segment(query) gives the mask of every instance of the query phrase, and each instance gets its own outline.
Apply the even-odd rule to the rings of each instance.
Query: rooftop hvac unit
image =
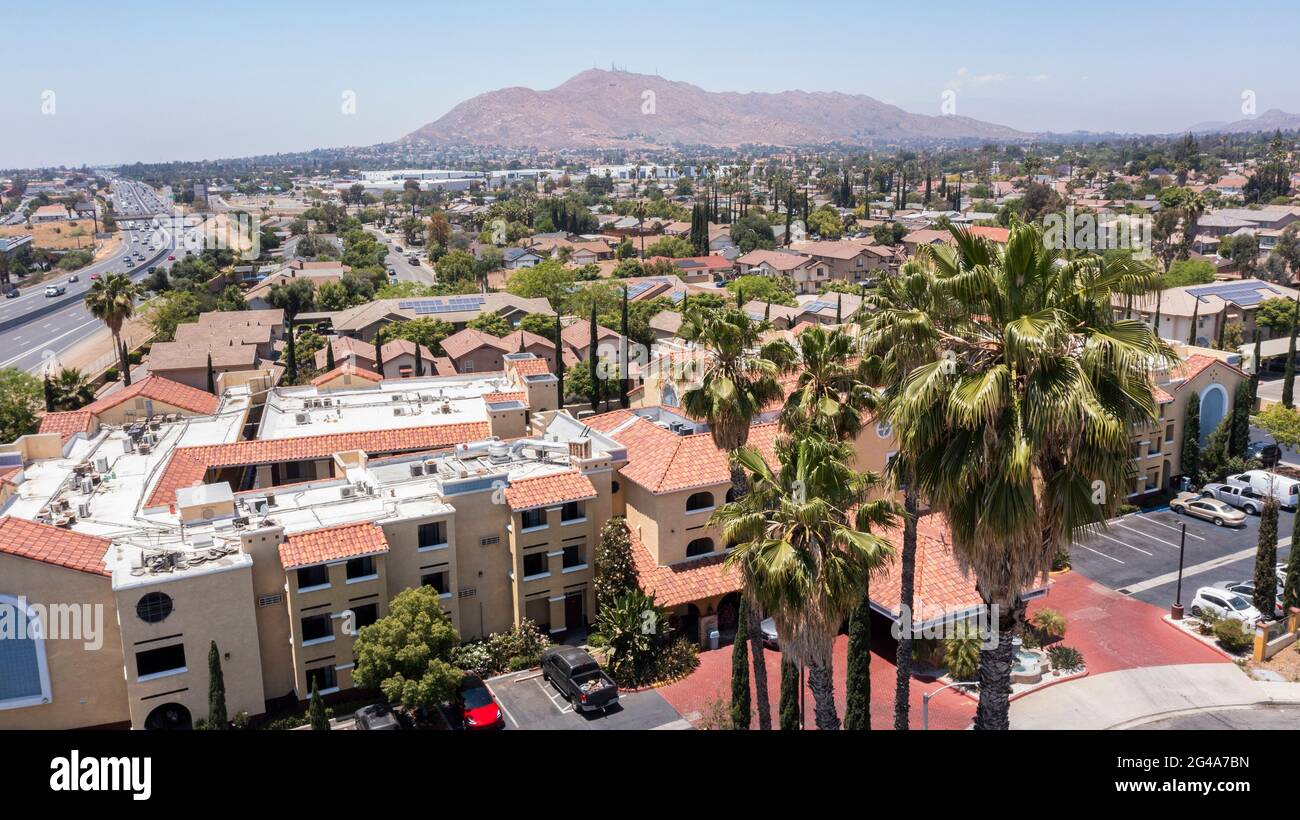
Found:
[[[402,416],[406,415],[405,408],[401,406],[393,407],[393,416]]]
[[[248,507],[253,514],[258,515],[265,515],[268,507],[267,498],[253,498],[248,500]]]
[[[502,463],[509,460],[509,446],[503,442],[494,442],[488,446],[488,453],[490,460],[494,463]]]
[[[191,545],[196,549],[204,549],[212,547],[215,542],[211,533],[196,534]]]
[[[82,502],[78,506],[78,517],[82,519],[86,519],[90,517],[91,513],[89,503]]]
[[[94,466],[97,473],[107,473],[109,470],[109,463],[106,456],[100,456],[95,459]]]
[[[444,402],[441,407],[441,412],[444,414],[449,414],[452,412],[450,404],[448,402]]]
[[[356,489],[352,484],[341,486],[341,497],[346,499],[354,497],[356,493]]]
[[[299,425],[305,425],[310,423],[310,414],[303,412],[295,413],[295,422]]]
[[[424,474],[424,465],[420,462],[414,462],[410,464],[410,472],[411,476],[420,476]]]
[[[391,402],[399,402],[403,400],[403,396],[399,394],[396,394],[391,397]]]
[[[135,438],[129,437],[123,440],[123,452],[128,454],[133,452],[135,449]]]
[[[81,478],[80,489],[83,494],[88,495],[92,493],[94,488],[94,482],[89,476]]]

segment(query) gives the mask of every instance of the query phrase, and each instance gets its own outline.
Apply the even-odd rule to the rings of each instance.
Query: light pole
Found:
[[[1186,525],[1185,522],[1181,524],[1179,565],[1175,601],[1171,608],[1171,618],[1174,620],[1182,620],[1184,615],[1184,609],[1181,603],[1181,588],[1184,565],[1186,532]]]
[[[947,684],[935,690],[923,694],[922,725],[922,730],[928,730],[928,709],[931,698],[935,695],[949,688],[960,686],[972,686],[978,688],[978,682],[974,681],[959,682],[961,681]]]

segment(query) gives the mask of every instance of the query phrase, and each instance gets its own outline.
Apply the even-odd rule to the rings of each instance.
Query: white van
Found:
[[[1300,504],[1300,481],[1263,470],[1249,470],[1243,473],[1227,476],[1227,483],[1236,486],[1249,487],[1261,496],[1274,495],[1284,509],[1295,511]]]

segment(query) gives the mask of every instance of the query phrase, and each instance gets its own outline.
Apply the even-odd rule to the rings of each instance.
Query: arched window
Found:
[[[710,492],[702,491],[692,494],[688,499],[686,505],[686,511],[689,512],[711,509],[714,505],[714,495]]]
[[[50,702],[50,682],[43,638],[43,625],[38,610],[15,597],[0,594],[0,621],[6,621],[14,627],[0,636],[0,686],[0,710],[37,705]]]
[[[136,608],[137,616],[142,620],[148,623],[158,623],[165,619],[171,614],[173,606],[171,597],[161,592],[150,592],[142,597],[137,603]]]
[[[687,545],[686,552],[687,557],[693,557],[708,554],[714,552],[714,544],[711,538],[706,537],[696,539],[692,541]]]

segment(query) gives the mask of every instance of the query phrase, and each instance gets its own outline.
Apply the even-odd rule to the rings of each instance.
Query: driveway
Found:
[[[506,715],[506,729],[607,730],[689,729],[691,725],[655,690],[621,693],[618,703],[606,711],[582,714],[575,712],[572,707],[550,684],[543,681],[540,670],[528,670],[491,679],[486,683]]]
[[[1182,594],[1184,606],[1190,601],[1198,587],[1252,578],[1260,518],[1248,515],[1244,528],[1217,527],[1211,522],[1176,514],[1166,508],[1126,515],[1109,521],[1104,529],[1079,537],[1070,549],[1073,570],[1121,594],[1167,609],[1174,601],[1177,583],[1181,528],[1185,523],[1187,532]],[[1295,514],[1281,510],[1279,517],[1279,535],[1278,562],[1285,561],[1289,553]]]

